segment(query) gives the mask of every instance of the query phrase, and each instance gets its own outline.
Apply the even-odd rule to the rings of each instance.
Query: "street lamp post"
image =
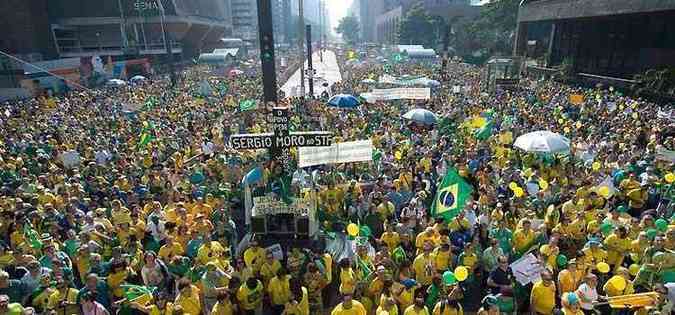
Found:
[[[98,45],[99,55],[102,51],[102,46],[100,36],[101,35],[98,31],[96,34]]]

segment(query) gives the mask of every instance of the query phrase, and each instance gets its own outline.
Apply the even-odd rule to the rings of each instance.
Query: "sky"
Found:
[[[326,0],[326,7],[327,11],[330,15],[331,29],[333,33],[338,24],[340,19],[347,15],[347,11],[350,6],[354,0]]]

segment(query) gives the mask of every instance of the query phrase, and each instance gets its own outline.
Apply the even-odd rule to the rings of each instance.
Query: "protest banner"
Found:
[[[526,285],[530,283],[535,283],[541,279],[541,272],[545,269],[534,255],[530,253],[522,257],[511,264],[510,267],[516,280],[522,285]]]
[[[298,151],[299,160],[298,165],[300,168],[315,165],[330,164],[371,161],[372,159],[373,146],[371,140],[359,140],[361,141],[356,141],[333,144],[329,147],[300,147]]]
[[[264,196],[260,197],[254,197],[253,202],[254,206],[253,211],[253,216],[267,215],[288,214],[292,214],[300,216],[305,216],[309,215],[312,206],[311,202],[305,199],[293,198],[290,204],[288,204],[281,200],[270,196]]]
[[[279,261],[283,260],[283,251],[281,246],[277,243],[270,246],[265,249],[267,253],[271,253],[273,255],[274,259],[281,260]]]
[[[366,98],[370,101],[371,100],[375,101],[380,100],[388,101],[389,100],[407,99],[420,100],[424,100],[429,99],[431,95],[430,88],[393,88],[391,89],[375,89],[370,93],[368,93]]]

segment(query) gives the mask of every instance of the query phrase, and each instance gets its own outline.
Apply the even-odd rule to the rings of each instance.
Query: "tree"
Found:
[[[399,26],[398,31],[399,44],[418,45],[422,45],[430,48],[434,43],[434,39],[437,33],[437,27],[435,24],[436,19],[434,19],[428,14],[421,4],[417,4],[410,10],[402,20]]]
[[[354,16],[346,16],[340,20],[337,28],[335,29],[337,33],[341,35],[345,41],[349,44],[354,44],[358,42],[359,38],[360,29],[360,25],[358,19]]]
[[[500,54],[509,55],[512,53],[515,36],[515,31],[520,0],[493,0],[481,6],[479,16],[471,21],[466,21],[457,27],[457,36],[458,44],[463,48],[471,52],[480,51],[487,51],[488,55]]]

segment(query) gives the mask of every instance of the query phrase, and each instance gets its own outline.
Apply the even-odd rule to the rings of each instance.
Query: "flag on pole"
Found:
[[[449,168],[441,184],[438,188],[437,193],[432,205],[432,215],[435,217],[440,217],[448,221],[455,217],[459,212],[463,210],[464,206],[471,195],[472,191],[472,187],[460,176],[455,168]]]

